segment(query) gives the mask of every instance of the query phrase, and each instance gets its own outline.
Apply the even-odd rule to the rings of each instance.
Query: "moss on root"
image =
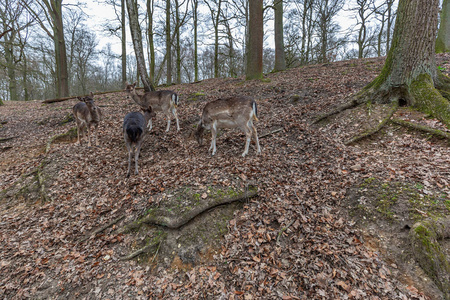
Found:
[[[443,97],[441,93],[436,89],[430,75],[426,74],[422,74],[414,81],[412,83],[410,87],[410,92],[412,96],[413,100],[413,106],[417,108],[421,111],[428,114],[432,115],[438,119],[450,128],[450,108],[449,101]]]
[[[443,293],[445,299],[450,299],[450,264],[445,254],[442,250],[438,240],[448,237],[450,229],[450,221],[447,219],[438,219],[436,220],[428,219],[417,223],[413,227],[410,232],[410,236],[414,255],[419,264],[422,268],[433,280]]]

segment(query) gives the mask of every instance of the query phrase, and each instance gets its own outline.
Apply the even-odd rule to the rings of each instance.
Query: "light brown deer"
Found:
[[[141,147],[146,134],[146,125],[148,122],[155,114],[152,110],[151,105],[146,109],[142,108],[144,115],[139,112],[131,112],[127,114],[124,118],[123,125],[123,133],[125,142],[128,152],[128,164],[127,177],[131,176],[130,175],[131,160],[133,155],[135,156],[135,175],[138,175],[138,160]]]
[[[212,138],[211,145],[209,149],[213,156],[216,152],[216,139],[218,128],[239,128],[243,130],[246,136],[245,150],[242,154],[243,157],[248,154],[249,145],[253,134],[255,135],[257,150],[258,155],[261,151],[256,128],[253,124],[253,120],[257,120],[257,106],[255,101],[248,97],[238,96],[225,99],[221,99],[210,102],[205,105],[198,127],[194,134],[199,144],[203,145],[203,133],[205,129],[211,130]]]
[[[85,129],[87,129],[88,139],[88,147],[91,147],[91,127],[94,127],[95,137],[95,142],[97,147],[99,145],[98,140],[98,125],[102,118],[102,112],[100,108],[96,105],[93,99],[94,95],[91,91],[90,96],[88,96],[83,98],[79,97],[77,98],[80,100],[73,108],[73,114],[76,121],[77,127],[77,143],[81,145],[80,135],[82,135]]]
[[[176,108],[178,106],[179,102],[178,96],[175,92],[168,90],[153,91],[147,92],[142,95],[137,94],[135,89],[136,83],[130,84],[129,85],[127,81],[125,90],[132,98],[137,104],[144,108],[151,105],[154,112],[158,111],[162,111],[166,116],[168,121],[167,124],[166,132],[168,132],[170,128],[171,120],[171,113],[175,117],[177,126],[177,131],[181,130],[180,129]],[[150,118],[148,125],[150,131],[152,128],[152,120]]]

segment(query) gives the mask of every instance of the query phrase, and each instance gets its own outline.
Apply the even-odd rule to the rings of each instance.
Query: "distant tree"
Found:
[[[181,73],[182,69],[181,67],[182,63],[181,50],[181,42],[180,37],[181,27],[185,24],[188,13],[189,5],[188,0],[181,1],[175,0],[175,26],[174,30],[175,36],[175,40],[176,62],[176,76],[177,74],[176,80],[177,84],[181,84]],[[181,16],[180,12],[180,8],[184,6],[186,11]]]
[[[199,80],[199,76],[198,55],[198,7],[199,1],[197,0],[193,0],[191,1],[192,5],[193,23],[194,48],[193,58],[194,62],[194,80],[195,82]]]
[[[171,7],[170,0],[166,0],[166,11],[165,9],[166,23],[165,31],[166,39],[166,54],[165,52],[167,68],[166,69],[166,84],[171,86],[172,82],[172,48],[171,27]]]
[[[356,42],[358,46],[358,58],[362,58],[365,57],[366,48],[371,45],[367,42],[370,40],[368,27],[368,23],[371,17],[376,11],[374,0],[356,0],[356,6],[350,10],[356,11],[356,15],[358,31],[358,34]]]
[[[247,58],[246,79],[260,79],[263,75],[262,70],[263,72],[263,0],[253,0],[249,2],[249,26],[247,51]]]
[[[333,37],[339,29],[339,25],[336,23],[335,19],[340,10],[342,9],[344,2],[343,0],[316,0],[314,4],[317,16],[317,21],[319,42],[318,49],[319,47],[318,56],[318,62],[328,62],[329,60],[328,51],[330,50]]]
[[[21,2],[33,16],[40,26],[53,41],[54,46],[56,69],[55,75],[56,75],[56,93],[58,97],[65,97],[69,95],[69,76],[68,72],[66,48],[63,23],[62,0],[43,0],[39,1],[33,1],[29,3],[25,1],[21,1]]]
[[[20,42],[20,31],[27,27],[29,24],[27,21],[26,25],[21,24],[21,19],[23,18],[24,10],[23,6],[21,6],[18,0],[5,0],[0,6],[0,26],[3,30],[2,34],[3,40],[0,44],[2,46],[4,55],[4,63],[3,67],[5,67],[8,79],[9,98],[12,100],[19,100],[17,76],[17,73],[20,69],[20,64],[23,60],[25,56],[24,51],[25,44]]]
[[[205,4],[208,6],[212,21],[214,30],[214,76],[215,78],[219,77],[219,29],[222,6],[223,1],[221,0],[205,0]]]
[[[139,73],[140,78],[144,86],[144,91],[154,91],[155,89],[152,83],[152,80],[148,76],[144,54],[143,50],[141,29],[139,23],[137,3],[133,0],[126,0],[127,8],[129,19],[129,23],[133,44],[135,54],[137,63],[137,70]]]
[[[284,44],[284,40],[283,11],[283,0],[273,0],[274,12],[274,26],[275,48],[275,64],[274,71],[281,71],[286,69],[286,64]]]
[[[449,52],[450,50],[450,4],[449,0],[443,0],[443,3],[440,16],[440,24],[437,38],[436,43],[436,52],[438,53]]]
[[[394,0],[385,0],[376,10],[376,16],[380,23],[377,36],[377,55],[380,56],[382,55],[382,46],[384,42],[385,44],[385,54],[389,53],[388,52],[390,47],[391,33],[394,20],[394,14],[393,10]],[[385,42],[382,41],[385,37]]]
[[[155,78],[155,73],[156,61],[154,41],[154,28],[153,24],[154,6],[154,0],[147,0],[147,20],[148,24],[147,33],[148,41],[150,68],[150,78]]]
[[[120,39],[121,43],[121,72],[122,82],[121,86],[125,88],[125,83],[127,80],[127,68],[126,64],[127,60],[126,55],[127,55],[126,50],[126,7],[125,0],[120,0],[120,5],[118,0],[103,0],[99,2],[112,6],[115,14],[115,20],[110,20],[103,25],[104,30],[110,34],[115,36]]]

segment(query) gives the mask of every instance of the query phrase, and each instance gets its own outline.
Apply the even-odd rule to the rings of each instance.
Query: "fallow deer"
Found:
[[[211,145],[209,149],[213,156],[216,152],[216,139],[218,128],[239,128],[243,130],[246,136],[245,150],[242,154],[243,157],[248,154],[249,145],[253,134],[255,135],[257,150],[258,155],[261,151],[256,128],[253,124],[253,120],[257,120],[257,106],[255,101],[249,97],[238,96],[225,99],[220,99],[207,103],[204,108],[202,114],[201,119],[194,134],[199,144],[203,145],[203,133],[205,129],[211,130],[212,138]]]
[[[128,164],[127,177],[130,177],[131,160],[134,153],[135,159],[135,175],[138,175],[138,160],[140,151],[146,132],[146,125],[148,122],[155,114],[152,110],[152,106],[148,106],[147,109],[142,108],[144,115],[139,112],[131,112],[127,114],[124,118],[123,125],[123,133],[125,142],[128,152]]]
[[[167,124],[166,132],[168,132],[170,128],[171,120],[171,113],[175,117],[177,126],[177,131],[180,130],[178,118],[176,108],[179,103],[178,95],[174,92],[169,90],[165,90],[153,91],[147,92],[142,95],[137,94],[135,89],[136,83],[130,84],[129,85],[127,81],[125,90],[132,98],[137,104],[144,108],[150,106],[152,106],[153,111],[162,111],[166,116],[168,121]],[[152,128],[152,121],[151,118],[148,124],[149,130],[153,129]]]
[[[73,114],[76,121],[77,127],[77,143],[81,145],[80,135],[83,134],[84,129],[87,129],[88,139],[88,147],[91,147],[91,127],[94,127],[95,135],[95,142],[97,147],[99,145],[98,140],[98,125],[102,118],[102,112],[100,108],[96,105],[93,99],[94,95],[91,91],[90,96],[80,98],[82,97],[78,97],[79,102],[73,107]]]

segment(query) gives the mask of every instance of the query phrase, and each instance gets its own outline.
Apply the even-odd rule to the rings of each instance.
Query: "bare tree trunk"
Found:
[[[284,32],[283,23],[283,0],[274,0],[274,25],[275,47],[275,62],[274,71],[281,71],[286,69],[286,62],[284,48],[284,39],[283,30]]]
[[[448,0],[444,0],[441,12],[440,19],[440,25],[436,42],[436,52],[438,53],[449,52],[450,50],[450,3]]]
[[[125,0],[121,0],[121,52],[122,50],[121,59],[121,65],[122,71],[121,69],[122,77],[122,87],[125,87],[127,79],[127,70],[126,65],[127,61],[126,48],[126,15]]]
[[[139,24],[137,6],[136,2],[133,0],[126,0],[129,19],[129,23],[137,64],[137,68],[142,82],[144,86],[144,89],[146,92],[155,90],[154,86],[148,78],[145,61],[142,42],[142,36]]]
[[[262,67],[263,55],[263,0],[253,0],[249,2],[249,42],[247,46],[248,52],[247,60],[246,79],[261,79],[263,75],[262,73],[263,65]]]
[[[166,84],[171,86],[172,82],[172,55],[171,50],[172,52],[171,46],[172,40],[171,42],[170,27],[170,17],[171,9],[170,0],[166,0],[166,54],[167,60],[166,58],[167,65],[166,72],[167,72],[166,76],[167,76]]]
[[[150,64],[150,78],[155,79],[155,69],[156,63],[154,43],[153,23],[154,1],[155,0],[147,0],[147,4],[148,24],[148,34],[150,53],[150,58],[149,56]]]
[[[176,44],[176,56],[177,54],[176,61],[176,82],[177,84],[181,84],[181,58],[180,37],[180,28],[181,24],[179,10],[179,1],[175,0],[175,6],[176,12],[175,10],[176,24],[175,32]]]
[[[193,14],[194,44],[194,80],[195,82],[199,80],[198,55],[198,5],[198,0],[194,0],[192,1],[193,9]]]

